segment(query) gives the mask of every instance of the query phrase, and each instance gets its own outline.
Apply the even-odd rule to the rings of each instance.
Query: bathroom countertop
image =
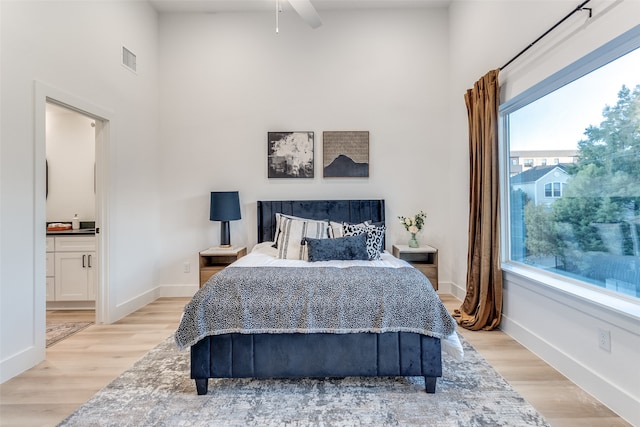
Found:
[[[70,230],[50,231],[48,230],[46,234],[48,236],[65,235],[69,236],[70,235],[95,235],[95,228],[89,228],[91,229],[86,228],[88,229],[80,229],[76,230],[68,229]]]

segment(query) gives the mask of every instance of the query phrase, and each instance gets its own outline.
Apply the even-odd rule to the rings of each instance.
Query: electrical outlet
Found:
[[[183,267],[183,272],[185,273],[189,273],[190,271],[190,262],[184,262]]]
[[[610,331],[608,330],[600,329],[599,327],[598,332],[598,344],[600,348],[606,351],[610,352],[611,350],[611,342]]]

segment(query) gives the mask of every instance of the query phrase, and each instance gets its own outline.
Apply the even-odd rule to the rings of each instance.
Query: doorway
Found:
[[[46,145],[47,133],[47,106],[65,110],[73,114],[78,114],[92,122],[95,139],[95,157],[94,176],[95,199],[94,206],[95,252],[92,257],[92,266],[94,270],[95,288],[95,323],[109,323],[109,314],[108,247],[108,234],[104,232],[108,229],[108,180],[109,170],[108,161],[110,130],[112,113],[83,99],[35,81],[36,90],[35,105],[36,114],[35,127],[36,170],[36,194],[40,195],[36,204],[35,227],[44,231],[47,220],[47,155]],[[35,299],[36,307],[42,307],[41,320],[43,339],[38,341],[44,343],[46,302],[46,292],[36,292]],[[46,238],[36,239],[36,254],[42,254],[43,261],[46,256]],[[45,274],[42,274],[42,286],[36,288],[46,290]]]
[[[94,118],[47,100],[46,107],[46,215],[47,231],[46,258],[47,262],[46,297],[46,337],[47,347],[66,338],[95,321],[95,306],[97,259],[95,250],[96,190],[95,161],[96,143]]]

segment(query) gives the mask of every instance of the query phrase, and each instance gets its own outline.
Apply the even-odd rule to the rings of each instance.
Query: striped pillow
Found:
[[[306,260],[308,259],[306,244],[304,240],[306,238],[324,239],[328,238],[328,229],[329,225],[327,221],[306,220],[283,217],[281,217],[277,244],[278,252],[278,258],[283,259]]]

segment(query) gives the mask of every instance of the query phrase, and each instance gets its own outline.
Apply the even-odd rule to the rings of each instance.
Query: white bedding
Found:
[[[262,266],[277,267],[338,267],[343,268],[345,267],[356,266],[398,268],[410,266],[407,262],[395,257],[386,251],[382,253],[380,260],[359,260],[351,261],[339,260],[311,262],[304,260],[282,259],[277,258],[278,250],[272,246],[274,242],[263,242],[256,245],[247,256],[241,258],[232,264],[233,266],[250,267]]]
[[[262,266],[275,267],[336,267],[362,266],[373,267],[401,268],[411,266],[405,261],[397,258],[385,251],[381,255],[381,260],[361,261],[349,261],[339,260],[312,262],[301,260],[297,260],[281,259],[277,258],[278,249],[272,247],[273,242],[264,242],[256,245],[248,255],[239,259],[232,264],[235,267],[258,267]],[[460,362],[463,358],[464,352],[456,331],[445,339],[441,340],[442,350],[448,355]]]

